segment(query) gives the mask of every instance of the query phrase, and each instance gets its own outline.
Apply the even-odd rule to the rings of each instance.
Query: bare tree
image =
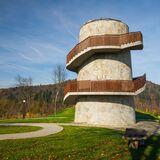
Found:
[[[63,83],[65,80],[66,76],[65,67],[61,64],[57,64],[53,71],[53,78],[54,82],[56,85],[56,92],[54,106],[55,104],[54,109],[54,113],[56,117],[57,107],[57,103],[58,97],[60,93],[63,89]]]
[[[20,95],[19,93],[20,97],[19,98],[23,104],[22,111],[23,118],[27,117],[26,116],[27,111],[29,110],[31,97],[31,92],[30,87],[32,84],[32,79],[31,77],[25,78],[27,77],[23,77],[19,75],[17,75],[16,78],[15,77],[17,87],[19,87],[20,91]]]

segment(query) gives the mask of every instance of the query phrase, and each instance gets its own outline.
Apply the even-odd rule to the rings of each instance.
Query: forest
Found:
[[[60,90],[58,86],[58,84],[40,85],[34,86],[21,86],[5,89],[0,89],[0,117],[1,119],[8,118],[23,118],[40,117],[49,116],[47,115],[55,114],[60,110],[68,106],[63,103],[63,88],[65,84],[68,81],[66,81],[62,83],[61,84]],[[147,81],[146,87],[145,91],[140,94],[134,98],[135,102],[136,109],[146,112],[150,112],[156,115],[160,113],[160,85]],[[27,99],[28,100],[24,103],[23,99]],[[59,92],[58,97],[57,94],[57,90],[59,90]],[[26,93],[22,95],[23,92]]]

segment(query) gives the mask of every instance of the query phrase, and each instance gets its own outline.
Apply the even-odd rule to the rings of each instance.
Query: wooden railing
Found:
[[[142,75],[144,76],[137,77],[133,79],[134,87],[134,89],[135,91],[141,88],[145,85],[146,81],[146,74]]]
[[[91,36],[87,38],[79,43],[71,50],[67,56],[67,63],[76,55],[85,49],[89,48],[87,47],[102,46],[120,46],[124,44],[132,43],[137,41],[141,41],[142,42],[143,40],[141,32],[131,32],[129,33],[117,35],[101,35]]]
[[[145,85],[146,81],[146,75],[144,74],[143,76],[135,78],[132,80],[112,80],[94,81],[87,80],[81,81],[71,80],[67,82],[66,86],[64,88],[64,94],[67,94],[69,92],[134,92],[141,88]]]

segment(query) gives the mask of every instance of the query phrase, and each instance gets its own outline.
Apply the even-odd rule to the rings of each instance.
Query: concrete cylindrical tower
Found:
[[[78,102],[76,103],[75,122],[82,122],[91,124],[112,125],[121,126],[125,125],[134,124],[135,120],[134,101],[132,96],[105,96],[101,97],[97,96],[86,96],[78,99]],[[77,80],[104,80],[108,79],[113,80],[132,80],[132,73],[131,58],[130,51],[122,51],[118,54],[105,52],[98,54],[96,54],[85,61],[85,63],[78,69],[78,73]],[[111,34],[119,34],[128,33],[129,29],[128,26],[120,21],[107,19],[109,20],[97,20],[91,21],[82,26],[80,30],[79,39],[81,41],[90,36],[98,35]]]
[[[128,25],[127,25],[119,20],[111,19],[96,19],[98,20],[93,20],[89,21],[82,26],[80,30],[79,37],[79,42],[83,41],[85,39],[90,36],[100,35],[109,34],[124,34],[129,32],[129,28]]]
[[[131,57],[130,48],[125,46],[132,44],[130,42],[126,42],[129,44],[123,44],[125,49],[120,49],[115,52],[110,49],[111,48],[116,48],[121,47],[120,41],[122,40],[122,36],[129,33],[129,27],[124,23],[118,20],[110,19],[99,19],[97,20],[89,21],[81,27],[79,37],[79,42],[83,45],[89,44],[84,42],[84,41],[91,37],[101,36],[105,35],[109,37],[111,35],[113,39],[115,35],[121,37],[117,41],[117,43],[111,42],[114,40],[108,39],[108,40],[111,45],[107,45],[108,49],[104,49],[107,47],[98,45],[98,47],[104,50],[99,50],[95,47],[88,55],[91,54],[93,55],[86,58],[84,58],[83,63],[77,67],[77,81],[80,82],[88,81],[89,82],[113,81],[119,83],[120,81],[124,82],[132,82],[132,72]],[[133,96],[129,94],[125,94],[118,92],[118,94],[110,93],[105,94],[101,95],[96,93],[94,96],[94,93],[90,94],[86,93],[86,96],[83,91],[83,94],[77,98],[75,108],[75,123],[83,123],[101,125],[110,125],[120,127],[135,124],[135,109],[134,103]],[[78,53],[81,57],[82,53],[85,54],[85,50]],[[70,61],[74,60],[74,56]],[[100,39],[97,43],[99,44]]]

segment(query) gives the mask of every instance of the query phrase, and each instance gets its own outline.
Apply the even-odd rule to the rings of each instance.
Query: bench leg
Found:
[[[129,140],[128,144],[129,148],[138,149],[139,145],[139,141],[135,140],[131,141],[133,140]]]

